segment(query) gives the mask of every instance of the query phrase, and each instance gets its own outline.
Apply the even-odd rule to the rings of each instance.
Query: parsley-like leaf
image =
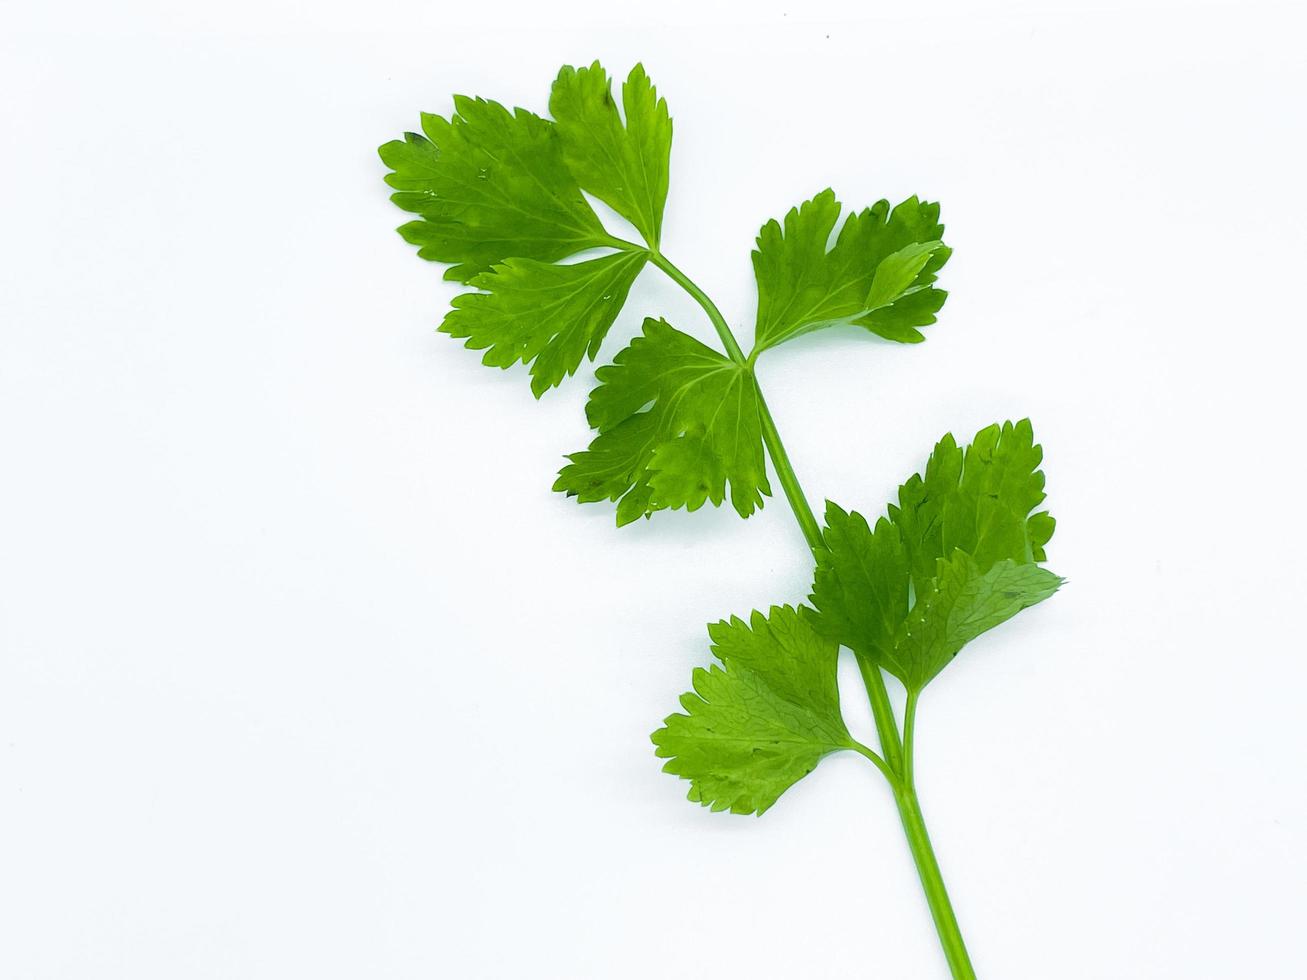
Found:
[[[380,147],[381,159],[394,171],[385,178],[398,192],[391,197],[400,208],[421,215],[421,219],[401,226],[400,235],[418,247],[421,258],[451,264],[444,277],[465,282],[510,257],[553,261],[611,241],[565,164],[557,132],[552,122],[520,108],[511,112],[496,102],[456,95],[454,101],[456,112],[449,120],[425,112],[421,118],[423,134],[407,133],[403,141],[393,141]]]
[[[786,214],[783,225],[772,219],[761,229],[753,256],[759,298],[754,351],[762,351],[807,332],[834,325],[854,324],[895,342],[919,342],[925,337],[915,328],[933,323],[947,294],[931,285],[952,252],[942,242],[943,226],[938,222],[939,206],[912,197],[891,209],[886,200],[847,217],[833,246],[828,246],[842,209],[831,190],[826,190]]]
[[[610,81],[597,61],[588,68],[563,67],[553,86],[549,106],[560,136],[567,165],[582,188],[602,200],[634,225],[651,247],[658,248],[664,207],[668,189],[672,125],[665,100],[661,100],[641,65],[634,66],[622,90],[623,121],[611,93]]]
[[[898,504],[888,506],[889,519],[901,529],[914,584],[920,594],[935,575],[937,559],[950,557],[956,548],[971,555],[982,573],[1002,558],[1022,562],[1045,560],[1043,548],[1051,536],[1055,522],[1047,513],[1030,514],[1045,498],[1041,447],[1035,443],[1030,420],[992,425],[978,432],[964,453],[950,434],[943,437],[931,454],[924,475],[914,475],[899,489]]]
[[[908,614],[910,597],[907,558],[899,529],[884,518],[879,519],[873,529],[860,513],[846,511],[828,501],[825,516],[824,549],[817,552],[813,600],[821,614],[821,629],[850,648],[879,661],[894,645],[898,629]]]
[[[899,628],[895,643],[882,654],[881,663],[911,690],[920,690],[951,661],[966,643],[1017,614],[1021,610],[1049,598],[1061,586],[1062,578],[1039,566],[1002,559],[982,574],[973,557],[957,549],[950,558],[937,561],[937,573],[929,591],[920,597]]]
[[[661,320],[645,319],[642,334],[595,375],[601,383],[591,394],[587,406],[588,421],[599,433],[586,451],[571,454],[554,487],[585,502],[621,498],[616,510],[619,526],[660,509],[697,509],[709,500],[719,506],[728,494],[739,515],[748,517],[770,492],[763,453],[759,392],[755,377],[748,365],[738,364]]]
[[[774,606],[766,617],[755,611],[748,624],[736,617],[709,627],[714,653],[724,665],[694,670],[693,691],[680,698],[685,714],[672,714],[652,737],[659,757],[668,759],[663,770],[691,781],[689,799],[718,811],[763,814],[785,790],[814,769],[824,754],[855,746],[841,717],[836,679],[837,645],[819,635],[796,608]]]
[[[625,251],[565,266],[515,257],[474,278],[470,284],[484,291],[457,296],[439,330],[457,338],[466,338],[466,347],[486,351],[482,363],[505,368],[519,361],[530,364],[531,388],[537,397],[576,371],[585,355],[593,361],[602,342],[624,304],[632,284],[644,265],[648,254],[642,251]]]
[[[968,641],[1054,593],[1063,580],[1038,566],[1055,523],[1047,513],[1030,514],[1043,500],[1042,449],[1035,443],[1029,420],[982,429],[964,453],[949,434],[936,445],[923,475],[914,475],[899,490],[899,500],[872,529],[861,515],[827,504],[825,548],[818,550],[812,599],[820,631],[896,674],[910,690],[921,690]]]

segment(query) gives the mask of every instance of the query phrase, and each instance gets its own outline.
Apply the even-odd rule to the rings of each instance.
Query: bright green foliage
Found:
[[[582,188],[599,198],[632,223],[652,248],[658,248],[664,207],[668,189],[672,125],[665,100],[659,99],[655,88],[639,63],[632,70],[622,90],[623,120],[614,101],[606,71],[596,62],[588,68],[563,67],[553,86],[549,106],[561,139],[567,165]]]
[[[755,611],[748,624],[736,617],[709,627],[714,653],[725,666],[694,670],[693,691],[680,698],[685,714],[672,714],[652,737],[659,757],[668,759],[663,770],[692,781],[689,799],[714,809],[761,814],[788,788],[816,767],[821,758],[830,752],[855,746],[841,718],[836,680],[837,645],[814,631],[807,618],[790,606],[773,607],[766,617]]]
[[[604,68],[562,68],[551,89],[549,118],[458,95],[450,119],[423,114],[421,130],[380,147],[394,204],[418,217],[398,230],[423,258],[450,265],[445,277],[469,284],[440,327],[495,366],[527,365],[537,398],[595,357],[645,266],[651,264],[703,307],[725,355],[656,318],[645,318],[642,333],[599,370],[585,410],[596,437],[561,470],[554,488],[585,502],[613,499],[619,526],[661,510],[730,503],[746,518],[770,495],[764,446],[817,564],[810,608],[784,606],[709,627],[718,665],[696,670],[681,706],[652,737],[666,771],[690,780],[690,799],[716,810],[761,814],[830,752],[852,748],[878,767],[890,784],[953,976],[975,978],[916,801],[913,755],[917,694],[974,638],[1055,592],[1063,580],[1040,567],[1056,523],[1043,511],[1042,452],[1027,421],[983,429],[964,451],[948,435],[937,444],[923,473],[906,481],[886,515],[873,522],[828,503],[824,535],[809,507],[760,393],[754,369],[759,353],[805,333],[835,325],[857,326],[892,342],[919,343],[947,296],[933,284],[949,257],[937,206],[911,197],[893,208],[884,200],[847,216],[829,189],[762,227],[752,256],[759,294],[754,349],[747,358],[717,305],[659,250],[673,139],[668,108],[639,64],[630,72],[617,102]],[[852,739],[841,717],[835,672],[840,644],[857,654],[882,749],[880,754]],[[644,245],[610,235],[586,199],[587,192],[632,224]],[[885,688],[882,668],[899,677],[909,691],[902,736]]]
[[[1037,566],[1054,525],[1047,513],[1030,515],[1043,499],[1042,449],[1034,443],[1031,425],[1027,420],[983,429],[964,453],[948,435],[937,444],[923,475],[914,475],[899,490],[899,505],[892,505],[872,530],[862,516],[828,504],[825,547],[818,551],[812,602],[819,612],[817,626],[822,632],[897,675],[910,690],[921,690],[968,641],[1055,592],[1062,579]]]
[[[681,698],[685,714],[672,715],[652,737],[667,771],[692,780],[691,799],[718,809],[762,813],[788,787],[812,770],[824,754],[844,747],[867,751],[850,737],[840,715],[835,680],[836,646],[842,644],[898,677],[910,692],[919,693],[969,641],[1056,592],[1063,580],[1035,563],[1054,526],[1047,514],[1030,515],[1043,499],[1042,455],[1028,421],[983,429],[964,452],[949,435],[938,443],[923,476],[914,476],[900,489],[899,502],[872,526],[860,515],[829,502],[812,595],[816,609],[773,608],[768,618],[755,612],[749,626],[737,619],[712,627],[713,651],[724,665],[694,671],[694,692]]]
[[[771,493],[765,473],[758,386],[750,367],[732,361],[661,320],[646,319],[642,334],[595,375],[602,382],[591,394],[587,407],[588,423],[599,432],[587,451],[571,454],[554,487],[584,502],[620,498],[616,519],[620,526],[662,508],[697,510],[707,499],[720,506],[728,492],[734,508],[745,518],[761,505],[763,495]]]
[[[520,108],[511,113],[497,102],[455,96],[456,114],[449,120],[428,113],[421,116],[423,136],[412,133],[379,148],[382,159],[394,171],[385,178],[398,192],[391,199],[400,207],[422,217],[399,228],[405,240],[418,245],[421,258],[452,264],[445,278],[466,282],[508,258],[531,258],[552,262],[586,249],[608,244],[608,237],[564,162],[561,144],[552,123]]]
[[[825,549],[816,552],[814,595],[821,613],[820,629],[852,649],[878,659],[893,648],[899,628],[909,612],[909,588],[907,558],[898,528],[884,518],[878,520],[873,530],[863,516],[856,512],[848,513],[832,502],[828,502],[825,515]]]
[[[396,205],[420,217],[399,229],[424,258],[451,265],[445,276],[476,288],[456,298],[440,329],[480,351],[487,366],[528,365],[536,397],[575,373],[586,356],[593,360],[647,261],[666,265],[657,250],[668,188],[672,129],[668,108],[640,64],[632,69],[616,101],[607,72],[598,64],[562,68],[548,100],[553,120],[484,99],[456,96],[451,117],[422,114],[422,130],[380,147]],[[583,501],[616,500],[619,526],[659,510],[731,503],[742,516],[753,514],[770,492],[764,460],[761,403],[751,359],[725,356],[658,321],[647,321],[644,334],[600,371],[586,414],[599,435],[561,471],[554,487]],[[842,208],[828,190],[762,230],[754,257],[759,289],[758,351],[817,327],[850,322],[895,340],[919,340],[915,327],[932,322],[945,294],[931,285],[950,252],[939,239],[938,206],[909,199],[891,210],[886,200],[847,217],[834,246],[827,248]],[[631,222],[645,239],[648,250],[610,236],[581,191],[595,195]],[[593,248],[609,254],[563,265],[561,260]]]
[[[949,557],[937,561],[937,575],[928,592],[920,596],[899,629],[894,644],[883,652],[879,662],[902,681],[909,690],[920,690],[951,661],[966,643],[1057,591],[1063,579],[1036,564],[1003,559],[982,574],[974,558],[958,549]]]
[[[531,364],[532,388],[537,397],[576,371],[585,355],[593,361],[606,334],[625,303],[631,286],[646,262],[644,251],[625,251],[573,264],[552,264],[529,259],[512,258],[473,279],[470,284],[484,291],[457,296],[440,329],[451,336],[467,339],[466,347],[485,350],[484,364],[506,368],[518,361]]]
[[[421,134],[406,132],[403,140],[393,140],[381,146],[378,151],[382,160],[392,170],[383,179],[395,192],[390,197],[391,201],[404,211],[419,213],[434,200],[440,154],[434,143]],[[437,117],[430,117],[434,125]]]
[[[1035,443],[1029,419],[1016,423],[994,424],[978,432],[965,453],[948,434],[935,446],[923,475],[914,475],[899,489],[899,503],[888,508],[890,520],[901,528],[914,583],[920,595],[936,573],[935,562],[959,549],[971,555],[983,573],[1002,558],[1023,562],[1044,560],[1044,546],[1052,535],[1054,520],[1046,513],[1030,514],[1044,499],[1044,475],[1039,469],[1043,449]]]
[[[826,190],[786,214],[783,226],[773,219],[761,229],[753,256],[759,299],[754,351],[762,351],[797,336],[824,327],[847,324],[858,325],[888,340],[917,343],[925,337],[915,328],[933,323],[947,294],[931,285],[952,251],[942,244],[943,226],[938,223],[939,206],[912,197],[891,209],[886,200],[847,217],[833,246],[828,246],[842,209],[832,191]]]
[[[597,65],[580,73],[564,69],[554,93],[568,123],[560,125],[519,108],[511,112],[494,101],[455,96],[456,114],[449,119],[423,113],[423,135],[411,133],[380,148],[397,205],[422,217],[398,229],[423,258],[452,264],[445,276],[485,290],[459,295],[440,329],[483,351],[485,364],[505,368],[519,361],[531,365],[532,390],[538,396],[576,371],[584,357],[594,358],[649,254],[634,247],[568,266],[555,263],[584,250],[616,246],[581,193],[581,183],[618,208],[627,169],[647,167],[652,182],[634,197],[636,216],[648,215],[655,237],[666,195],[670,126],[665,107],[640,68],[627,84],[628,126],[624,127],[608,97],[606,77]],[[599,142],[585,143],[585,129],[600,126],[610,108],[613,122]],[[576,148],[584,144],[599,155],[591,158]]]

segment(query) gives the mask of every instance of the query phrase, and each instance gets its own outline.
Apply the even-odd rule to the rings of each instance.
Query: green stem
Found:
[[[905,785],[914,786],[914,744],[915,722],[919,691],[909,691],[905,709],[903,736],[903,770]]]
[[[746,358],[724,317],[713,301],[687,276],[672,263],[657,251],[649,250],[650,261],[684,289],[705,310],[725,349],[728,356],[737,363],[746,364]]]
[[[912,780],[912,743],[917,696],[910,694],[905,715],[905,738],[902,742],[880,668],[859,654],[858,663],[867,690],[884,758],[859,743],[854,747],[878,767],[892,787],[909,846],[954,980],[976,980],[928,835]],[[797,478],[774,421],[759,390],[763,440],[789,504],[810,548],[815,551],[825,547],[820,527]],[[648,249],[649,259],[702,306],[731,360],[752,370],[753,358],[746,358],[723,315],[708,295],[657,250]],[[638,245],[613,238],[613,247],[638,250]]]
[[[909,691],[905,708],[902,750],[902,779],[895,791],[896,802],[913,857],[945,955],[955,980],[974,980],[975,976],[928,834],[916,792],[914,770],[916,716],[920,691]]]
[[[824,547],[824,542],[819,524],[798,481],[797,476],[783,444],[767,404],[759,387],[758,394],[763,439],[776,472],[783,491],[810,549],[815,551]]]
[[[881,772],[896,792],[901,788],[900,778],[876,752],[853,738],[850,747],[873,763]]]
[[[926,828],[915,789],[908,783],[895,788],[895,797],[906,836],[943,950],[954,980],[975,980],[976,975],[969,958]]]
[[[854,653],[866,688],[883,754],[896,773],[904,773],[903,756],[899,733],[881,669],[861,653]]]

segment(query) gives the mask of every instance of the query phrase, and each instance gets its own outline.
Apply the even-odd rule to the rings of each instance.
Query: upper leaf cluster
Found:
[[[426,259],[451,264],[445,276],[483,290],[458,297],[440,329],[486,351],[484,363],[505,368],[519,361],[531,365],[532,388],[537,397],[575,372],[584,356],[594,360],[649,253],[609,234],[582,192],[592,193],[636,225],[651,248],[657,246],[667,190],[672,129],[666,106],[638,64],[623,87],[624,121],[611,96],[608,74],[597,64],[583,69],[564,68],[555,81],[550,100],[552,121],[520,108],[510,111],[493,101],[456,95],[451,118],[422,113],[422,134],[410,133],[380,147],[394,204],[420,216],[398,230]],[[598,259],[567,265],[557,263],[589,249],[621,249]]]
[[[472,288],[456,298],[439,329],[478,351],[488,366],[528,365],[533,393],[539,398],[596,356],[648,262],[667,268],[659,251],[669,182],[672,124],[667,106],[641,66],[635,65],[615,99],[608,73],[596,64],[562,68],[551,89],[548,118],[486,99],[455,95],[453,115],[422,114],[420,131],[380,147],[394,203],[417,217],[398,229],[421,257],[448,265],[445,276]],[[647,319],[642,334],[601,370],[586,413],[597,434],[587,449],[570,455],[554,486],[582,502],[615,499],[619,525],[661,510],[730,502],[741,516],[750,516],[770,493],[762,442],[762,401],[752,369],[758,353],[806,332],[838,324],[852,324],[892,340],[916,342],[946,296],[932,285],[948,256],[937,206],[910,198],[892,209],[885,200],[847,217],[832,244],[842,207],[828,190],[761,229],[753,259],[758,285],[758,316],[753,357],[726,357],[660,320]],[[602,201],[635,226],[644,243],[626,242],[605,230],[586,193]]]

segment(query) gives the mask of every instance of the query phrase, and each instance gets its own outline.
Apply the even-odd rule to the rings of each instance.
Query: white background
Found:
[[[923,699],[918,748],[922,801],[978,972],[987,980],[1302,977],[1307,868],[1301,286],[1306,255],[1303,19],[1289,3],[750,5],[747,15],[698,4],[374,4],[132,2],[4,5],[0,60],[0,976],[17,980],[228,978],[929,978],[947,976],[887,790],[863,760],[834,756],[760,820],[712,814],[684,802],[686,786],[661,773],[647,739],[707,654],[703,623],[807,595],[810,558],[781,497],[747,522],[727,510],[667,514],[618,532],[608,505],[578,506],[548,489],[562,453],[584,447],[591,369],[536,404],[521,369],[499,374],[434,330],[454,292],[398,238],[375,149],[462,90],[543,111],[557,66],[599,58],[618,73],[643,59],[677,123],[665,251],[713,294],[747,342],[755,302],[748,253],[759,224],[829,184],[851,205],[916,193],[944,202],[951,298],[925,344],[909,348],[833,331],[767,355],[762,381],[807,491],[875,514],[939,436],[1029,414],[1044,445],[1062,594],[970,647]],[[651,312],[709,339],[698,309],[649,270],[602,355],[609,358]],[[869,730],[861,696],[848,686],[850,726]]]

